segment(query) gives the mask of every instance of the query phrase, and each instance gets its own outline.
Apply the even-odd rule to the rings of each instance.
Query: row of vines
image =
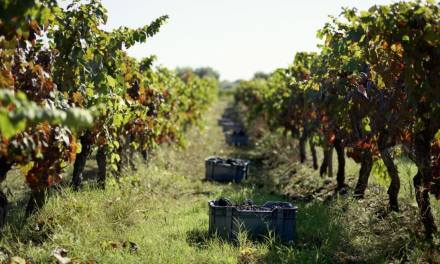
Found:
[[[320,175],[326,173],[333,147],[338,157],[337,191],[346,188],[344,168],[346,155],[361,164],[358,181],[353,194],[356,198],[363,198],[374,162],[382,159],[391,181],[388,191],[390,211],[399,211],[398,195],[400,188],[399,172],[394,162],[394,156],[402,152],[407,154],[417,166],[418,171],[413,180],[420,217],[428,237],[438,232],[430,205],[430,193],[440,200],[440,5],[433,1],[396,2],[390,5],[374,6],[367,11],[345,8],[339,18],[331,17],[332,21],[318,31],[318,36],[325,44],[319,45],[320,53],[298,53],[290,67],[276,71],[267,79],[256,79],[241,82],[236,92],[236,100],[245,104],[248,108],[252,117],[263,116],[271,129],[281,128],[299,140],[300,158],[304,162],[306,141],[310,142],[315,169],[319,168],[316,157],[315,144],[319,144],[325,151]]]
[[[55,0],[30,1],[5,0],[0,5],[0,183],[4,181],[13,166],[20,169],[32,193],[26,211],[28,215],[43,205],[52,184],[60,181],[69,163],[73,163],[73,179],[71,185],[76,189],[80,188],[82,175],[88,158],[95,149],[99,169],[97,177],[100,186],[105,187],[106,178],[110,173],[118,177],[122,168],[124,157],[138,149],[146,155],[160,143],[166,143],[184,146],[183,132],[189,126],[195,124],[214,99],[217,82],[215,78],[202,78],[189,71],[181,77],[175,72],[162,67],[152,68],[155,56],[138,61],[128,56],[125,50],[137,43],[142,43],[159,32],[160,27],[168,20],[167,16],[160,17],[148,25],[135,29],[121,27],[110,32],[100,29],[107,20],[106,10],[98,0],[90,0],[86,4],[76,0],[64,10],[59,8]],[[0,230],[5,223],[8,200],[0,189]]]

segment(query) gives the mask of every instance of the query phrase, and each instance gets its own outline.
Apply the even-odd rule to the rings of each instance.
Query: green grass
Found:
[[[429,242],[424,240],[410,183],[416,167],[402,157],[397,160],[402,181],[400,200],[402,213],[386,213],[388,179],[373,175],[365,199],[360,201],[340,198],[327,199],[332,196],[330,191],[312,194],[324,182],[312,168],[309,160],[304,164],[298,164],[295,143],[288,139],[283,139],[280,133],[263,133],[264,128],[255,127],[254,133],[261,133],[262,137],[255,145],[240,150],[224,145],[224,136],[215,121],[227,106],[228,101],[220,100],[205,117],[204,130],[196,127],[187,132],[188,149],[180,151],[165,146],[158,150],[148,165],[138,157],[136,161],[139,169],[135,172],[127,171],[119,184],[112,180],[105,191],[87,187],[78,193],[60,186],[48,199],[47,204],[40,213],[27,221],[23,220],[23,209],[28,193],[17,171],[11,172],[5,184],[11,189],[11,210],[0,249],[0,258],[7,262],[13,256],[18,256],[33,263],[55,263],[55,259],[50,256],[51,251],[57,248],[64,248],[74,263],[159,263],[398,263],[405,262],[414,263],[439,259],[440,240]],[[224,196],[236,203],[251,198],[257,205],[272,200],[286,200],[298,205],[297,238],[294,244],[283,244],[273,238],[251,240],[244,232],[238,235],[238,241],[230,242],[208,234],[208,201]],[[251,179],[241,184],[224,184],[204,182],[204,159],[210,156],[251,158]],[[351,185],[355,184],[359,167],[347,159],[347,176]],[[87,168],[89,182],[92,187],[95,164],[92,160]],[[432,199],[436,220],[440,219],[439,203]],[[243,113],[235,109],[232,113],[235,118],[243,118]]]

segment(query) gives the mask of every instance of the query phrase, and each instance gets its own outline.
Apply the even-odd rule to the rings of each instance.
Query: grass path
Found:
[[[236,263],[240,247],[208,236],[207,202],[223,195],[239,201],[251,196],[252,190],[245,185],[237,186],[202,182],[204,175],[204,159],[209,156],[217,155],[226,157],[233,155],[235,149],[225,145],[222,130],[215,124],[226,106],[226,101],[219,101],[207,115],[203,129],[195,128],[187,133],[188,149],[179,152],[171,148],[164,148],[157,152],[148,166],[138,157],[138,171],[125,176],[121,185],[110,183],[106,191],[85,189],[77,194],[67,189],[51,196],[47,204],[39,215],[23,227],[20,212],[27,194],[14,176],[5,184],[11,186],[13,193],[19,193],[12,198],[11,204],[17,207],[10,215],[5,232],[6,237],[3,242],[3,258],[8,254],[38,263],[46,263],[55,260],[49,256],[54,248],[65,248],[68,252],[68,257],[79,263],[90,261],[97,263]],[[127,242],[133,242],[131,252]],[[260,249],[265,245],[254,245]]]
[[[311,188],[316,189],[324,183],[309,166],[295,162],[293,145],[281,144],[278,135],[267,135],[253,147],[238,149],[226,145],[221,128],[217,126],[217,121],[228,105],[228,100],[219,100],[204,119],[203,129],[196,127],[187,132],[188,148],[181,151],[166,147],[159,150],[147,166],[143,160],[137,159],[138,171],[127,173],[120,183],[110,182],[106,191],[86,189],[79,192],[62,189],[50,197],[48,203],[36,217],[24,223],[22,219],[23,200],[26,196],[22,183],[10,176],[6,183],[15,195],[11,198],[14,208],[10,214],[0,250],[0,263],[9,261],[13,255],[34,263],[56,263],[55,259],[49,255],[53,249],[62,248],[68,251],[67,256],[75,263],[372,263],[410,261],[421,261],[428,255],[424,252],[426,244],[412,230],[416,224],[416,211],[408,205],[404,214],[392,214],[379,218],[371,210],[379,210],[386,206],[386,188],[379,183],[369,191],[369,199],[359,202],[350,199],[331,202],[321,202],[329,196],[326,192],[315,200],[299,199],[296,203],[299,207],[296,245],[283,245],[273,239],[258,242],[249,240],[243,235],[236,244],[208,235],[208,201],[225,196],[237,203],[251,197],[257,205],[272,200],[295,199],[299,197],[306,198]],[[250,180],[237,185],[203,182],[205,170],[204,159],[210,156],[252,158]],[[354,164],[348,165],[348,173],[353,179],[358,169]],[[89,171],[93,170],[94,163],[90,161]],[[439,249],[434,247],[432,255]],[[366,206],[368,202],[375,206]]]

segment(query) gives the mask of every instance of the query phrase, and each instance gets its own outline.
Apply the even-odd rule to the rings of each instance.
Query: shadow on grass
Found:
[[[186,234],[186,241],[190,246],[195,247],[199,249],[206,249],[209,247],[207,241],[212,237],[207,230],[193,229],[194,230],[187,231]]]

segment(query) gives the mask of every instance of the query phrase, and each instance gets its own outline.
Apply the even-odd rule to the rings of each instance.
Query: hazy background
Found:
[[[147,44],[137,45],[128,50],[128,54],[139,59],[154,54],[158,57],[157,63],[172,69],[179,67],[190,67],[194,68],[208,66],[213,68],[220,73],[220,79],[233,81],[239,79],[250,79],[257,71],[271,72],[275,69],[289,65],[298,51],[317,51],[316,45],[320,42],[316,37],[316,31],[330,21],[328,15],[339,16],[342,7],[356,7],[360,10],[365,10],[376,4],[391,4],[392,0],[310,0],[306,1],[288,0],[146,0],[102,0],[103,5],[108,11],[108,22],[104,29],[109,30],[122,26],[135,28],[148,24],[153,20],[162,15],[168,14],[170,18],[167,24],[163,25],[159,34],[147,40]],[[65,7],[72,1],[61,1],[60,6]]]

